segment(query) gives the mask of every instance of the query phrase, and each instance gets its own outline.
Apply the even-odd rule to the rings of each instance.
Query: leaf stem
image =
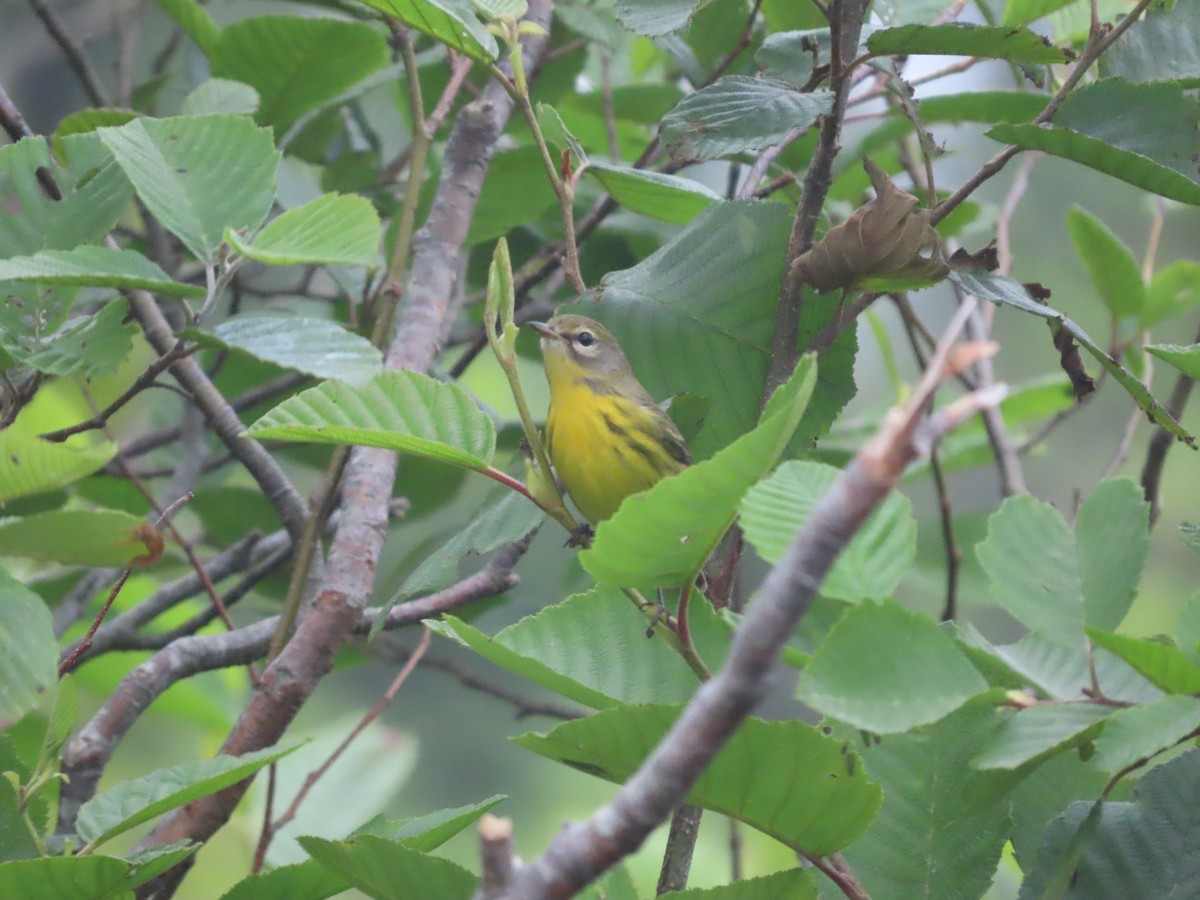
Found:
[[[491,66],[491,73],[507,91],[517,104],[530,129],[541,156],[547,174],[558,200],[564,227],[565,258],[562,269],[573,289],[580,293],[587,291],[580,271],[573,210],[574,191],[570,183],[561,177],[539,125],[529,97],[528,90],[518,56],[514,56],[514,77],[510,80],[495,66]]]
[[[396,238],[384,277],[376,293],[376,298],[389,297],[387,304],[378,314],[372,336],[372,343],[381,348],[388,346],[400,288],[406,274],[408,258],[415,230],[415,218],[429,150],[432,140],[425,116],[418,66],[412,41],[407,29],[395,24],[394,30],[404,64],[412,122],[412,137],[405,194]]]

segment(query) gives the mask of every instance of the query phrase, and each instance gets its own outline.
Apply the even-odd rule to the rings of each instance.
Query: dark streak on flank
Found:
[[[662,456],[651,447],[636,440],[629,440],[628,446],[645,459],[657,470],[662,471]]]
[[[617,437],[625,437],[627,433],[626,429],[617,424],[607,413],[601,412],[602,418],[606,427],[610,433]]]

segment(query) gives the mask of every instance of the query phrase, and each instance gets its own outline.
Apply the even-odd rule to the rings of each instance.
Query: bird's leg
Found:
[[[660,587],[657,588],[657,603],[655,606],[655,614],[648,627],[646,633],[647,638],[653,637],[654,629],[659,623],[668,619],[668,615],[665,604],[663,589]]]
[[[570,548],[578,547],[583,548],[589,547],[594,536],[594,529],[590,524],[584,523],[572,532],[564,545],[565,547]]]

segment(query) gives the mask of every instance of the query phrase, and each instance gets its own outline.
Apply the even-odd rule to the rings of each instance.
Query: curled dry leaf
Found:
[[[868,157],[863,162],[877,196],[858,209],[844,222],[832,228],[810,250],[799,256],[794,265],[800,278],[819,292],[850,288],[887,291],[912,289],[941,281],[949,272],[944,246],[940,236],[930,222],[930,211],[919,207],[919,198],[896,186],[885,172]]]
[[[1097,383],[1087,372],[1082,359],[1079,348],[1073,336],[1057,322],[1052,324],[1054,346],[1060,352],[1060,365],[1070,380],[1077,401],[1080,401],[1097,389]]]
[[[133,558],[130,562],[130,567],[145,567],[155,564],[162,556],[164,549],[164,540],[160,531],[149,523],[144,523],[132,529],[130,538],[123,543],[133,544],[141,541],[145,546],[148,552]]]

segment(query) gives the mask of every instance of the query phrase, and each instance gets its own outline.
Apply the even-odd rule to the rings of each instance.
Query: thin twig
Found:
[[[125,391],[110,404],[87,420],[79,424],[40,435],[46,441],[61,442],[75,434],[105,427],[112,416],[138,394],[154,385],[155,379],[175,361],[189,355],[195,351],[196,347],[188,345],[184,340],[179,340],[169,351],[152,362]]]
[[[116,598],[134,570],[134,566],[129,566],[122,572],[84,636],[68,656],[59,662],[58,673],[60,677],[72,671],[78,664],[81,656],[85,653]],[[181,506],[192,498],[192,494],[187,494],[176,501],[161,513],[155,527],[164,523]]]
[[[611,54],[606,50],[601,50],[600,56],[602,91],[603,114],[610,161],[614,164],[620,163],[620,146],[614,109],[611,73]]]
[[[755,25],[763,0],[755,0],[735,46],[723,58],[699,87],[705,87],[712,84],[731,67],[740,55],[748,49],[753,39]]]
[[[1172,433],[1162,426],[1158,426],[1151,437],[1142,469],[1140,479],[1145,499],[1150,505],[1150,523],[1152,527],[1161,511],[1161,482],[1167,456],[1176,439]],[[1195,385],[1195,380],[1186,374],[1181,372],[1177,377],[1165,407],[1170,416],[1177,421],[1181,418]],[[1199,329],[1192,343],[1200,343],[1200,331]]]
[[[385,710],[416,667],[430,644],[432,631],[426,627],[417,646],[382,696],[359,721],[340,744],[320,766],[308,775],[290,805],[273,823],[270,830],[271,834],[277,833],[294,819],[300,806],[319,780],[341,756],[355,739]]]
[[[87,58],[83,49],[69,33],[57,15],[44,0],[28,0],[30,6],[42,22],[50,36],[59,46],[93,106],[108,108],[111,104]]]
[[[426,655],[421,662],[422,666],[438,670],[454,676],[463,686],[503,701],[515,707],[515,718],[520,719],[531,716],[542,716],[564,720],[572,720],[586,715],[578,710],[552,702],[534,700],[486,679],[450,659]]]
[[[957,618],[958,606],[958,579],[962,556],[955,540],[952,508],[947,484],[938,451],[935,447],[928,456],[937,498],[946,563],[946,590],[941,621],[953,621]],[[918,338],[918,333],[913,324],[913,318],[903,314],[905,306],[900,306],[905,329],[913,354],[922,370],[926,368],[928,361]]]

